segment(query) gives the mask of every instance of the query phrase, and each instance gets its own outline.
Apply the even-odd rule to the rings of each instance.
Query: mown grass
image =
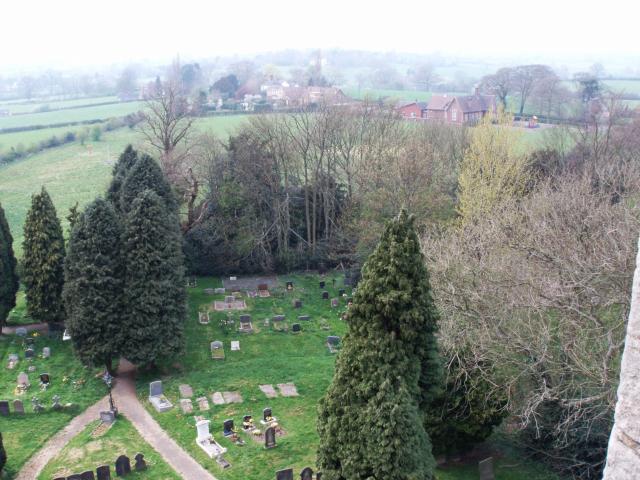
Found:
[[[187,348],[179,363],[164,366],[160,373],[142,375],[138,380],[138,395],[149,411],[169,434],[202,465],[222,480],[271,480],[276,470],[292,467],[297,474],[307,465],[315,469],[315,453],[318,443],[316,428],[317,403],[324,393],[333,375],[335,356],[328,352],[325,344],[327,335],[343,336],[347,328],[339,316],[346,310],[346,299],[340,299],[340,308],[330,308],[330,300],[322,300],[317,275],[296,274],[280,276],[280,287],[271,298],[246,299],[256,332],[252,334],[242,334],[234,330],[226,332],[218,323],[226,314],[212,311],[210,325],[200,325],[197,320],[198,310],[207,308],[215,299],[222,299],[223,295],[206,295],[202,289],[221,286],[221,280],[213,278],[199,278],[197,287],[189,289],[189,314],[186,328]],[[238,429],[244,414],[252,414],[258,425],[264,407],[271,407],[286,435],[278,438],[278,447],[269,450],[242,433],[246,446],[235,446],[221,434],[224,419],[233,418]],[[496,461],[496,478],[500,480],[539,480],[557,478],[540,465],[509,455]],[[211,433],[229,452],[224,456],[233,466],[224,471],[195,444],[195,414],[211,420]],[[157,413],[147,401],[149,381],[162,379],[165,393],[175,407],[169,412]],[[298,334],[276,331],[263,325],[263,319],[284,313],[290,327],[302,313],[311,316],[311,321],[300,321],[303,331]],[[288,383],[296,383],[300,397],[267,399],[257,387],[262,384]],[[445,467],[438,471],[438,480],[464,480],[477,478],[477,465]],[[184,415],[180,412],[178,386],[184,382],[194,388],[194,414]],[[240,390],[244,403],[214,406],[211,399],[212,392]],[[350,293],[350,287],[343,287],[341,275],[333,274],[324,279],[331,298],[336,297],[339,289],[344,288]],[[224,361],[210,359],[209,345],[212,340],[224,341],[226,357]],[[206,395],[211,410],[199,412],[195,398]],[[294,280],[295,290],[287,293],[283,288],[286,280]],[[230,340],[240,340],[240,352],[230,351]],[[303,301],[302,309],[293,309],[292,302],[297,297]]]
[[[22,256],[23,225],[31,200],[31,195],[45,186],[52,198],[65,232],[69,226],[67,221],[68,209],[78,201],[81,207],[103,193],[109,183],[113,164],[123,149],[130,143],[137,147],[144,147],[144,140],[139,131],[126,128],[104,133],[100,142],[88,142],[84,147],[77,141],[60,147],[52,148],[31,156],[0,167],[0,203],[3,207],[14,239],[14,249],[18,257]],[[199,132],[210,131],[223,138],[248,117],[239,115],[224,117],[208,117],[196,120],[195,126]]]
[[[91,129],[94,125],[80,125],[76,126],[72,126],[48,128],[9,133],[0,133],[0,154],[5,153],[12,148],[16,149],[27,148],[49,139],[54,136],[62,138],[69,132],[76,134],[86,129]],[[103,124],[98,123],[99,126]]]
[[[111,465],[112,478],[115,477],[115,461],[121,455],[126,455],[130,458],[132,472],[126,478],[139,479],[170,480],[180,480],[179,476],[160,456],[153,448],[146,443],[128,420],[122,414],[115,423],[105,432],[100,435],[93,435],[100,422],[96,421],[91,424],[68,444],[64,448],[56,458],[49,462],[37,479],[42,480],[47,480],[81,473],[87,470],[95,471],[98,466],[105,465]],[[136,472],[134,468],[135,462],[134,458],[137,453],[143,453],[147,467],[146,471]]]
[[[63,427],[74,417],[106,394],[106,389],[101,381],[95,377],[96,371],[83,367],[73,355],[70,343],[54,338],[49,338],[46,334],[35,337],[34,349],[37,356],[30,362],[24,358],[25,347],[21,338],[14,335],[0,337],[0,400],[10,400],[12,413],[14,399],[23,400],[26,414],[22,416],[11,413],[9,417],[0,417],[0,428],[8,458],[6,469],[8,478],[12,478],[29,457],[39,450],[50,437]],[[17,375],[22,372],[27,373],[31,386],[25,394],[19,396],[14,392],[17,382]],[[59,394],[62,404],[73,403],[75,407],[59,412],[51,411],[52,397]],[[49,373],[51,381],[50,386],[46,391],[39,388],[39,377],[40,373]],[[31,400],[35,395],[47,409],[42,413],[33,413]],[[16,353],[21,357],[18,365],[12,370],[7,368],[9,354]],[[47,359],[42,358],[42,349],[46,346],[51,347],[51,357]],[[27,372],[30,364],[36,367],[34,372]]]
[[[81,98],[65,100],[54,100],[48,101],[45,99],[38,99],[31,101],[27,101],[11,103],[0,104],[3,110],[8,110],[12,114],[37,113],[39,110],[47,107],[51,110],[76,107],[84,107],[84,106],[110,102],[119,102],[118,96],[102,96],[98,97]]]

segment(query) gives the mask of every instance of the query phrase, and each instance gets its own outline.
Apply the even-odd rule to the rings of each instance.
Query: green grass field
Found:
[[[47,106],[51,110],[56,110],[97,104],[109,102],[117,102],[120,100],[115,96],[104,96],[100,97],[81,98],[68,100],[53,100],[49,101],[40,99],[33,101],[27,101],[21,102],[0,104],[0,109],[7,110],[12,114],[38,113],[37,112]]]
[[[97,429],[99,421],[94,422],[69,443],[56,458],[49,463],[38,477],[39,480],[47,480],[81,473],[87,470],[95,471],[98,466],[105,465],[111,465],[112,478],[115,478],[115,461],[119,455],[125,455],[130,458],[132,473],[126,478],[137,479],[170,480],[179,480],[180,478],[174,470],[162,460],[159,454],[148,445],[125,417],[121,416],[105,433]],[[148,470],[141,472],[134,472],[134,458],[137,453],[143,453]]]
[[[3,435],[3,442],[9,459],[5,470],[11,479],[29,457],[41,448],[48,438],[62,428],[74,417],[106,394],[106,387],[94,376],[96,372],[81,365],[74,357],[70,343],[43,335],[36,336],[33,348],[37,355],[31,362],[25,358],[25,346],[22,339],[14,335],[0,337],[0,399],[12,401],[17,398],[23,401],[26,414],[22,416],[11,413],[9,417],[0,417],[0,430]],[[17,381],[17,377],[20,372],[28,373],[31,386],[25,394],[17,395],[14,391]],[[57,412],[51,410],[52,398],[56,394],[60,396],[62,404],[72,403],[76,406],[68,410]],[[39,388],[39,377],[40,373],[49,373],[51,381],[50,387],[44,391]],[[34,413],[30,399],[37,396],[47,410],[42,413]],[[21,359],[14,369],[7,369],[8,359],[10,353],[17,353]],[[51,357],[47,359],[40,357],[44,346],[51,347]],[[35,371],[29,373],[27,368],[30,364],[35,367]]]
[[[25,127],[37,125],[52,125],[69,122],[78,122],[108,119],[114,117],[121,117],[138,111],[144,109],[144,102],[130,102],[126,103],[121,103],[63,110],[12,116],[0,118],[0,129],[6,128]]]
[[[18,257],[22,255],[22,228],[25,216],[30,206],[31,195],[39,190],[44,185],[50,193],[65,232],[68,226],[66,219],[68,209],[77,202],[82,206],[104,192],[109,182],[113,164],[122,150],[130,143],[138,147],[144,146],[142,135],[136,130],[124,128],[111,132],[105,133],[100,142],[89,142],[85,147],[76,142],[50,149],[0,167],[0,201],[5,211],[14,240],[14,249]],[[196,121],[196,127],[200,132],[209,131],[221,136],[227,135],[245,120],[246,116],[239,115],[223,117],[207,117]]]
[[[93,126],[83,125],[73,126],[49,128],[23,131],[19,132],[0,134],[0,154],[7,152],[12,148],[20,149],[21,148],[28,148],[32,145],[36,145],[41,141],[47,140],[54,136],[61,138],[69,132],[76,134],[76,135],[84,129],[89,129]]]
[[[368,98],[373,100],[384,99],[409,102],[414,101],[419,101],[428,102],[433,94],[432,92],[413,90],[395,90],[381,89],[363,88],[359,90],[354,87],[348,87],[342,90],[347,95],[356,99],[361,99]],[[466,95],[469,93],[461,92],[453,92],[448,95]]]
[[[221,312],[211,312],[210,325],[200,325],[197,320],[198,310],[208,308],[214,299],[223,299],[223,295],[212,296],[204,293],[202,289],[222,286],[218,278],[199,278],[197,287],[189,289],[189,314],[186,327],[186,351],[177,364],[166,365],[160,372],[138,378],[138,395],[149,411],[170,435],[199,462],[221,480],[271,480],[278,469],[292,467],[297,475],[307,465],[315,469],[315,452],[318,442],[316,430],[316,407],[332,378],[335,356],[329,353],[325,344],[327,335],[344,335],[347,325],[339,318],[346,308],[346,299],[341,298],[339,308],[331,308],[329,300],[322,300],[317,274],[281,275],[279,288],[273,289],[271,298],[245,298],[251,316],[255,334],[237,333],[238,311],[232,315],[236,322],[231,331],[225,331],[218,323],[227,315]],[[248,434],[239,433],[246,445],[238,447],[221,434],[224,419],[233,418],[237,429],[241,427],[242,417],[246,414],[252,415],[259,429],[264,407],[271,407],[286,435],[279,437],[277,448],[266,450]],[[497,462],[496,473],[499,480],[547,480],[557,478],[539,465],[523,461],[509,453]],[[216,440],[229,450],[225,457],[233,466],[223,471],[213,460],[208,458],[194,442],[196,434],[194,415],[201,415],[211,421],[211,432]],[[165,394],[175,405],[170,412],[157,413],[147,401],[149,381],[162,379]],[[264,325],[264,319],[278,314],[285,314],[290,329],[299,315],[310,315],[310,321],[301,321],[302,333],[278,332]],[[300,397],[267,399],[257,386],[293,382],[297,387]],[[469,480],[477,478],[477,469],[475,465],[444,468],[437,474],[440,480]],[[178,386],[184,383],[191,385],[194,389],[194,414],[183,415],[180,410]],[[240,404],[212,405],[211,394],[217,391],[240,391],[244,401]],[[350,287],[344,287],[342,277],[335,274],[324,279],[331,298],[338,296],[338,289],[343,288],[350,294]],[[212,360],[209,345],[213,340],[222,340],[225,348],[226,360]],[[195,398],[207,396],[211,410],[199,412]],[[230,340],[240,340],[240,351],[230,351]],[[295,288],[293,292],[285,292],[285,280],[293,280]],[[291,302],[298,297],[303,303],[302,309],[294,309]]]

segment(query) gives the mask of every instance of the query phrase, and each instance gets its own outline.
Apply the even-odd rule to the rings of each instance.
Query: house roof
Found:
[[[401,108],[408,107],[414,105],[415,105],[422,110],[428,109],[427,108],[427,102],[418,102],[414,101],[412,102],[402,102],[398,104],[397,108]]]
[[[455,99],[464,113],[481,112],[489,111],[496,108],[496,101],[494,95],[480,95],[458,96],[433,95],[427,108],[429,110],[447,110]]]

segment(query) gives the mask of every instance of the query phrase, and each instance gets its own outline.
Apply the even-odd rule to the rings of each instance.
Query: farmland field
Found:
[[[17,255],[21,257],[22,247],[22,225],[30,204],[30,197],[44,185],[50,193],[65,231],[67,227],[66,217],[69,208],[77,202],[82,206],[103,193],[109,182],[112,166],[120,152],[130,143],[141,147],[144,142],[139,131],[123,128],[114,131],[103,134],[102,140],[98,142],[90,142],[92,148],[80,145],[78,141],[59,147],[50,149],[0,167],[0,202],[3,206],[14,238],[14,248]],[[227,135],[247,117],[239,115],[224,117],[209,117],[197,120],[196,125],[200,131],[209,131],[221,136]]]
[[[81,98],[66,100],[55,100],[48,101],[40,99],[29,101],[0,103],[0,109],[9,111],[12,115],[30,113],[37,113],[39,109],[47,107],[51,110],[56,110],[98,104],[110,102],[117,102],[120,100],[115,96],[104,96],[100,97]]]
[[[119,117],[142,110],[145,102],[130,102],[126,103],[121,103],[63,110],[12,116],[0,118],[0,130],[6,128],[27,127],[37,125],[52,125],[70,122],[79,122],[116,117]]]
[[[54,136],[61,138],[69,132],[77,134],[84,129],[92,127],[85,125],[48,128],[0,134],[0,155],[6,152],[12,148],[28,148],[32,145],[37,144],[41,141],[47,140]]]
[[[433,94],[432,92],[415,90],[397,90],[381,89],[363,88],[359,90],[353,87],[349,87],[342,90],[345,94],[353,98],[360,99],[369,98],[375,100],[382,98],[398,100],[399,101],[423,101],[428,102]],[[448,95],[466,95],[469,93],[461,92],[452,92]]]

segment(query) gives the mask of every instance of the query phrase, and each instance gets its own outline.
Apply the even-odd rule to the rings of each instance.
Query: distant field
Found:
[[[68,227],[65,217],[68,213],[68,209],[77,202],[84,205],[103,193],[109,182],[112,166],[120,152],[130,143],[142,148],[143,142],[141,134],[136,130],[122,128],[112,132],[105,133],[101,142],[88,142],[91,146],[91,154],[88,147],[75,142],[45,151],[0,167],[0,201],[5,211],[14,239],[14,249],[19,257],[22,253],[22,227],[30,202],[31,195],[40,190],[42,185],[46,186],[53,200],[65,231]],[[227,135],[247,117],[238,115],[225,117],[211,117],[197,120],[196,125],[199,131],[210,131],[220,136]]]
[[[46,140],[54,136],[61,138],[68,132],[78,133],[83,129],[92,127],[88,126],[79,125],[73,126],[50,128],[24,131],[20,132],[0,134],[0,155],[10,150],[12,147],[17,148],[21,145],[22,147],[27,148],[33,144],[37,144],[41,141]]]
[[[67,100],[53,100],[51,101],[41,100],[17,103],[10,103],[0,104],[0,108],[4,110],[8,110],[13,114],[32,113],[45,106],[47,106],[52,110],[104,103],[109,102],[117,102],[120,100],[115,96],[104,96],[100,97],[96,97]]]
[[[73,122],[79,122],[100,119],[108,119],[114,117],[121,117],[140,110],[144,108],[144,102],[131,102],[127,103],[122,103],[83,108],[20,115],[0,118],[0,129],[7,128],[24,127],[36,125],[52,125],[60,123]]]
[[[401,101],[421,101],[428,102],[433,94],[432,92],[413,90],[397,90],[379,89],[363,88],[359,90],[353,87],[348,87],[343,89],[343,92],[347,95],[353,98],[360,99],[368,98],[376,100],[382,98],[393,99]],[[465,95],[468,93],[462,92],[453,92],[449,95]]]

